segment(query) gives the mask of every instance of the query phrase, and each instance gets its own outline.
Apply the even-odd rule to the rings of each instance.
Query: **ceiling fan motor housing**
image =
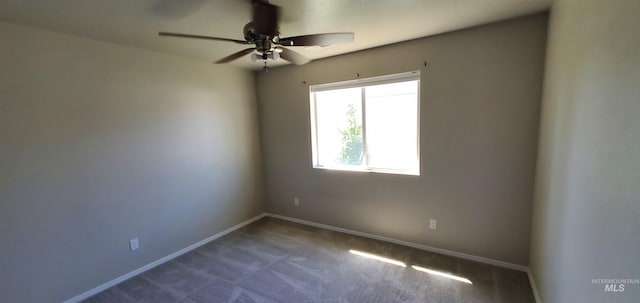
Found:
[[[262,37],[254,42],[256,46],[256,50],[260,53],[263,53],[267,54],[273,52],[273,46],[271,40],[267,38],[269,37],[262,36]]]

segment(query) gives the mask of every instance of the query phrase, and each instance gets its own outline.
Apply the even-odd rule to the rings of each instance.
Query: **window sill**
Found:
[[[407,170],[382,169],[378,168],[364,168],[342,167],[343,166],[335,167],[313,166],[314,169],[334,171],[358,172],[365,173],[370,173],[393,174],[401,175],[416,176],[420,176],[419,171]]]

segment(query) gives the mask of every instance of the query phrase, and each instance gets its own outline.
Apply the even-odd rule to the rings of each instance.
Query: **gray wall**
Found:
[[[2,42],[0,53],[0,302],[57,302],[67,299],[263,212],[256,110],[253,77],[251,73],[155,53],[8,24],[0,23]],[[133,253],[129,251],[128,239],[139,237],[141,249]]]
[[[303,66],[289,66],[256,73],[267,211],[279,214],[519,264],[528,265],[530,222],[547,23],[546,13],[527,17],[312,62]],[[421,176],[415,176],[318,170],[312,169],[308,85],[353,79],[356,72],[365,77],[419,70],[423,71],[421,86]],[[438,219],[438,231],[432,232],[427,230],[428,217]],[[301,197],[301,206],[293,207],[293,197]],[[429,66],[425,69],[422,61],[429,61]]]
[[[603,285],[593,285],[591,280],[601,278],[640,278],[640,118],[640,9],[640,1],[558,0],[552,9],[545,80],[531,247],[531,270],[543,302],[547,303],[582,302],[640,302],[640,285],[627,285],[623,293],[605,293]]]

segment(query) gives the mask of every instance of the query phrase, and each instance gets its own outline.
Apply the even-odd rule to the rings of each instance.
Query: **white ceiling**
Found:
[[[216,36],[243,40],[242,28],[250,19],[250,0],[21,0],[0,0],[0,20],[116,43],[198,59],[204,62],[212,62],[247,46],[224,42],[157,37],[158,30]],[[283,7],[280,27],[281,37],[318,33],[351,31],[355,33],[354,43],[312,50],[298,47],[293,49],[312,59],[317,59],[455,30],[496,21],[548,10],[554,0],[319,0],[271,0],[270,2]],[[257,70],[262,64],[251,62],[248,56],[230,63],[238,67]]]

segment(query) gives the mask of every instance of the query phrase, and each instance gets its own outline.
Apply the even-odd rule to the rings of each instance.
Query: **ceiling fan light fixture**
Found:
[[[278,52],[271,52],[273,53],[268,53],[266,57],[266,60],[264,59],[262,54],[255,53],[251,54],[251,60],[254,62],[265,61],[269,60],[272,61],[276,61],[281,58]]]

